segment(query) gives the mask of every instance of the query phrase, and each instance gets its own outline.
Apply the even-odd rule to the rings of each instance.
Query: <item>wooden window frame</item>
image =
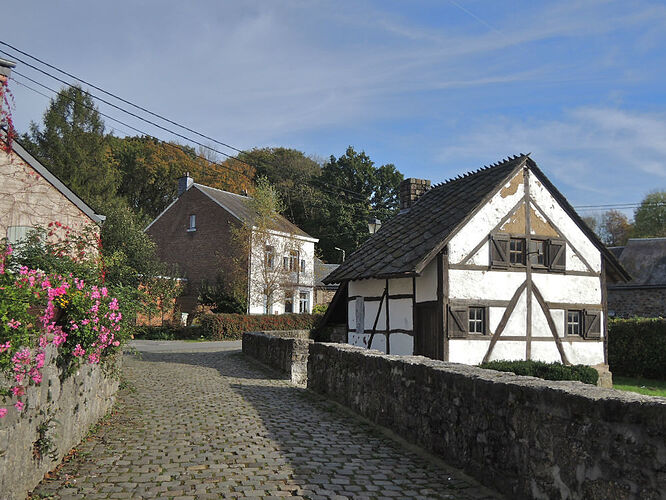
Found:
[[[529,240],[527,256],[528,259],[532,268],[541,269],[548,269],[548,239],[540,238],[530,238]],[[543,255],[543,262],[539,264],[538,259],[539,255]],[[542,246],[542,252],[540,253],[537,249],[538,244]]]
[[[487,308],[482,306],[468,306],[468,335],[485,335],[487,332]],[[477,331],[477,327],[480,323],[480,331]],[[476,314],[480,312],[480,317],[476,317]],[[472,317],[472,313],[476,313],[474,315],[475,317]]]
[[[567,309],[565,315],[565,337],[583,337],[584,326],[583,322],[584,314],[583,310],[579,309]],[[578,322],[572,322],[568,319],[570,314],[577,314]],[[569,326],[577,327],[578,331],[570,334]]]
[[[526,267],[527,245],[527,238],[523,237],[515,237],[513,236],[509,238],[508,261],[508,265],[511,267]],[[514,242],[518,242],[521,243],[522,249],[517,251],[512,249],[511,247]],[[520,255],[520,262],[514,262],[513,260],[514,255]]]
[[[283,256],[283,266],[286,271],[293,272],[297,272],[298,268],[299,252],[294,250],[290,250],[288,255]]]
[[[447,311],[447,320],[446,324],[447,336],[450,339],[461,339],[484,336],[488,335],[489,331],[488,327],[489,309],[487,305],[480,304],[462,305],[457,305],[453,304],[448,306]],[[470,312],[473,308],[482,310],[482,332],[471,331],[471,325]]]
[[[601,321],[602,309],[567,309],[565,315],[565,337],[580,337],[587,340],[597,340],[601,339],[602,322]],[[574,313],[574,312],[579,314],[579,333],[569,333],[569,313]]]

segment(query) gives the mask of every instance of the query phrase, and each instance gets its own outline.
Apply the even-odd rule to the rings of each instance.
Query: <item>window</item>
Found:
[[[567,335],[581,335],[582,329],[582,312],[578,310],[567,310]]]
[[[34,228],[30,226],[10,226],[7,230],[7,241],[10,245],[14,246],[21,241],[26,239],[30,231]]]
[[[300,292],[299,295],[299,313],[308,313],[309,311],[309,293],[307,292]]]
[[[283,258],[283,265],[285,270],[292,271],[297,271],[298,255],[298,251],[290,251],[290,255]]]
[[[518,264],[525,265],[525,238],[511,238],[509,242],[509,260],[510,264],[514,265]]]
[[[275,251],[274,247],[270,245],[266,245],[265,248],[265,265],[267,269],[273,269],[275,264]]]
[[[305,272],[305,259],[301,259],[300,262],[300,272],[303,273]]]
[[[196,231],[196,215],[190,215],[189,218],[189,226],[187,230],[188,231]]]
[[[481,307],[469,307],[468,314],[468,332],[470,333],[485,334],[485,308]]]
[[[546,258],[546,241],[542,240],[530,240],[530,248],[529,255],[530,261],[533,266],[545,267],[547,263]]]
[[[284,312],[287,313],[293,313],[293,298],[290,297],[285,299],[285,305]]]

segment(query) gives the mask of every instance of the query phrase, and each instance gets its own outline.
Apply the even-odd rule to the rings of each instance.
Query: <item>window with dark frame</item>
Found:
[[[293,313],[293,298],[290,297],[285,299],[285,313]]]
[[[580,336],[582,332],[582,311],[578,310],[567,310],[567,335],[575,335]]]
[[[485,307],[469,307],[468,314],[468,333],[485,334]]]
[[[275,251],[274,247],[270,245],[266,245],[265,250],[265,260],[266,268],[269,269],[273,269],[275,264]]]
[[[532,242],[531,256],[531,260],[532,264],[540,266],[546,266],[546,257],[545,253],[546,249],[546,242],[542,240],[531,240]]]
[[[525,238],[511,238],[509,242],[509,261],[511,265],[516,264],[525,265]]]
[[[297,271],[298,255],[298,251],[290,251],[289,256],[285,256],[283,259],[283,263],[285,270],[290,271]]]
[[[305,259],[301,259],[300,262],[300,272],[303,273],[305,272]]]

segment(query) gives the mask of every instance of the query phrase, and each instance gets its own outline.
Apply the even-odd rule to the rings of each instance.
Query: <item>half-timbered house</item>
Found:
[[[437,359],[470,364],[499,359],[544,361],[594,365],[606,364],[606,280],[627,281],[628,275],[529,156],[520,155],[430,188],[430,182],[407,178],[401,186],[401,210],[324,281],[342,283],[334,305],[346,307],[348,343],[394,354],[418,354]]]

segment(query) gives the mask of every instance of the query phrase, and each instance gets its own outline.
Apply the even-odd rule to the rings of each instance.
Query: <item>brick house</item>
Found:
[[[632,277],[631,281],[624,283],[616,283],[608,285],[608,307],[610,316],[625,317],[666,317],[666,238],[631,238],[624,247],[614,247],[610,249],[617,257],[619,261]]]
[[[418,355],[473,365],[489,360],[508,359],[595,365],[602,371],[607,370],[607,332],[606,279],[616,282],[628,281],[628,274],[528,155],[519,155],[430,188],[430,182],[407,178],[400,187],[401,210],[323,281],[340,283],[340,288],[324,320],[329,325],[344,324],[349,343],[395,354]]]
[[[287,312],[312,312],[314,296],[314,244],[318,241],[281,216],[274,217],[267,231],[258,231],[253,222],[256,216],[251,207],[251,198],[195,183],[188,173],[178,180],[178,197],[144,230],[156,243],[158,256],[165,262],[177,266],[187,283],[178,303],[181,311],[189,313],[196,311],[199,292],[203,283],[215,283],[218,278],[227,279],[231,276],[241,276],[247,291],[249,314],[279,314]],[[243,226],[252,228],[249,245],[237,245],[238,229]]]

